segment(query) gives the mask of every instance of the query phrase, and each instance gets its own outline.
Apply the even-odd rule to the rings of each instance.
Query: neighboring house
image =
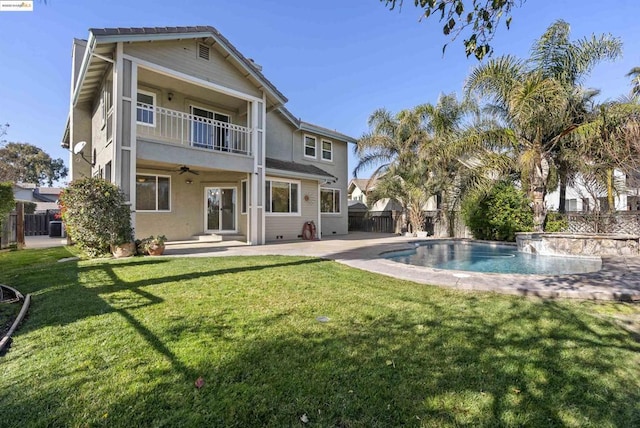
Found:
[[[608,209],[608,204],[606,192],[602,189],[602,185],[591,185],[578,177],[574,186],[568,186],[566,191],[565,208],[566,212],[589,212],[598,210],[605,211]],[[636,211],[640,210],[640,182],[637,177],[633,178],[627,177],[621,171],[614,171],[614,177],[616,192],[614,195],[615,211]],[[559,191],[556,190],[548,194],[545,199],[547,209],[554,211],[558,210],[560,204]]]
[[[59,210],[59,206],[57,202],[62,189],[61,188],[45,187],[38,187],[34,184],[24,183],[17,183],[13,185],[14,200],[32,202],[36,204],[35,212],[43,212],[55,210]]]
[[[204,234],[241,235],[251,244],[300,238],[305,221],[314,221],[318,236],[347,234],[347,145],[356,140],[344,134],[299,120],[284,107],[288,99],[262,74],[261,67],[245,57],[213,27],[122,28],[90,29],[88,40],[74,40],[72,53],[71,106],[62,144],[65,148],[82,152],[71,156],[70,180],[85,176],[99,176],[118,185],[132,205],[132,218],[137,238],[164,233],[171,241]]]
[[[367,178],[368,179],[351,179],[348,186],[348,199],[352,201],[357,201],[362,203],[368,207],[367,195],[375,188],[376,180],[375,178],[371,179]],[[389,198],[384,198],[374,202],[368,210],[372,212],[391,211],[402,211],[402,205],[396,200]]]

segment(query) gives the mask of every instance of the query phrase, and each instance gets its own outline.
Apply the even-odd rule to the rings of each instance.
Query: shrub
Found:
[[[563,232],[567,231],[568,227],[568,221],[566,217],[556,212],[549,212],[545,218],[544,229],[545,232]]]
[[[73,182],[60,194],[60,201],[62,208],[62,217],[66,224],[69,235],[88,256],[95,257],[109,253],[109,245],[117,245],[133,241],[133,231],[131,225],[130,208],[126,204],[125,196],[119,188],[113,184],[99,178],[84,178]]]
[[[22,203],[24,208],[24,214],[34,214],[37,207],[37,205],[35,202],[27,201],[23,201],[19,200],[21,201],[15,201]]]
[[[463,206],[463,216],[475,239],[482,239],[502,241],[515,241],[515,232],[533,231],[533,214],[528,199],[525,194],[511,183],[505,182],[499,182],[487,193],[478,193],[465,199]]]
[[[0,234],[1,232],[3,223],[6,217],[9,213],[15,209],[15,203],[12,184],[11,182],[0,182]]]

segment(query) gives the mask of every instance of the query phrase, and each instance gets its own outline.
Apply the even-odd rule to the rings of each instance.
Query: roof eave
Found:
[[[312,174],[292,171],[276,169],[272,168],[265,168],[266,175],[283,177],[290,178],[294,178],[307,179],[334,183],[337,182],[338,178],[333,176],[329,176],[317,174]]]
[[[238,63],[255,79],[261,83],[263,88],[275,99],[277,104],[282,105],[289,101],[276,87],[263,76],[259,74],[255,68],[249,64],[247,59],[240,55],[235,47],[220,34],[210,30],[208,31],[156,34],[129,34],[107,35],[94,35],[93,31],[91,34],[100,43],[137,42],[170,41],[169,40],[206,38],[211,37],[227,51],[233,58]]]
[[[318,126],[304,121],[300,121],[299,129],[303,131],[311,132],[331,138],[349,143],[356,143],[357,139],[349,136],[345,134]]]

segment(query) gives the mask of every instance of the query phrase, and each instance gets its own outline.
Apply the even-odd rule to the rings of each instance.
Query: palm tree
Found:
[[[417,109],[403,110],[395,115],[385,109],[377,109],[370,117],[368,123],[371,130],[359,139],[354,149],[354,153],[359,157],[359,162],[352,173],[356,178],[358,173],[368,167],[377,167],[372,174],[371,179],[376,181],[376,189],[371,195],[371,201],[387,197],[395,199],[403,206],[404,213],[416,213],[422,210],[424,195],[416,196],[420,192],[424,193],[423,181],[424,173],[419,170],[420,165],[417,155],[418,150],[425,136],[425,130],[421,115]],[[410,215],[410,224],[413,231],[421,231],[423,226],[418,216]]]
[[[459,208],[462,195],[461,188],[461,175],[464,165],[459,160],[473,156],[473,149],[470,144],[465,144],[461,136],[466,127],[466,122],[470,115],[477,112],[477,105],[469,99],[458,100],[455,94],[440,95],[436,105],[426,104],[417,107],[423,118],[425,129],[427,133],[420,148],[420,157],[425,164],[428,173],[426,179],[428,184],[427,188],[431,189],[433,193],[441,195],[441,202],[440,219],[446,223],[448,236],[455,236],[455,221]]]
[[[633,67],[626,75],[626,77],[632,77],[631,81],[632,85],[631,94],[633,96],[640,96],[640,67]]]
[[[574,125],[582,125],[587,119],[590,108],[593,104],[593,99],[600,91],[582,89],[581,86],[592,70],[601,61],[619,59],[622,54],[622,42],[618,39],[609,34],[587,37],[581,39],[574,42],[570,40],[570,25],[561,19],[552,24],[538,40],[533,44],[529,61],[531,68],[542,72],[543,76],[555,79],[565,85],[570,94],[569,103],[569,109],[571,113],[568,118]],[[580,165],[572,154],[575,148],[570,146],[570,140],[565,139],[557,147],[557,158],[558,176],[560,188],[560,200],[559,209],[562,213],[565,209],[566,191],[567,185],[574,179],[577,172],[576,166]]]
[[[586,161],[589,172],[594,172],[596,178],[602,176],[601,180],[605,185],[609,211],[614,211],[614,196],[620,186],[614,179],[614,169],[618,169],[630,176],[636,175],[640,165],[640,104],[637,98],[629,98],[623,97],[616,101],[603,103],[597,106],[593,111],[591,120],[578,128],[573,139],[579,152]]]
[[[558,167],[562,165],[561,154],[570,149],[566,144],[568,135],[576,129],[584,119],[584,93],[578,86],[586,76],[599,61],[618,57],[622,46],[618,40],[610,36],[591,37],[573,43],[568,40],[569,26],[562,20],[552,25],[534,45],[530,59],[525,61],[509,56],[500,57],[478,66],[473,70],[465,85],[467,95],[476,94],[488,100],[490,110],[501,115],[502,127],[492,130],[490,144],[502,144],[502,154],[516,162],[523,188],[532,200],[535,230],[541,232],[546,214],[544,199],[548,191],[557,186]],[[570,172],[564,171],[565,177]]]

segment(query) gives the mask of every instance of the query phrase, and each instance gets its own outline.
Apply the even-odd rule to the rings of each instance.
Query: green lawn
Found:
[[[639,305],[569,301],[546,301],[483,293],[465,293],[411,283],[352,269],[330,261],[296,257],[198,258],[143,258],[55,263],[56,259],[71,255],[64,249],[0,253],[0,281],[33,295],[32,306],[8,353],[0,359],[0,426],[238,426],[380,427],[401,426],[526,426],[625,427],[640,426],[640,309]],[[205,385],[198,390],[193,384],[201,376]]]

